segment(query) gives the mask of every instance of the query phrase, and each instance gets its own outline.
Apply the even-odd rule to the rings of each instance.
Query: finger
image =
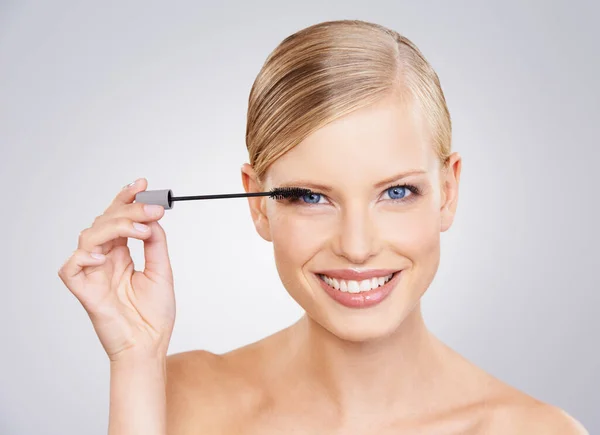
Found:
[[[146,179],[142,177],[138,179],[131,185],[124,186],[114,198],[110,204],[103,213],[110,213],[124,204],[128,204],[133,202],[137,193],[146,190],[148,183]]]
[[[102,265],[105,261],[106,257],[101,254],[92,254],[81,249],[77,249],[73,253],[65,262],[59,270],[58,275],[66,286],[72,291],[75,292],[82,288],[85,275],[83,271],[84,267]],[[94,255],[99,256],[99,258],[94,256]]]
[[[125,217],[134,222],[146,223],[161,219],[165,213],[164,207],[158,205],[139,203],[134,203],[132,204],[126,204],[97,217],[94,222],[93,226],[96,226],[108,220]],[[127,238],[120,237],[114,240],[114,246],[126,246],[128,242]]]
[[[147,225],[133,221],[125,217],[121,217],[99,222],[91,227],[84,230],[80,233],[78,245],[78,249],[82,249],[89,252],[100,252],[105,253],[103,249],[110,250],[104,246],[108,242],[113,241],[118,238],[133,238],[143,240],[150,236],[151,230]]]
[[[133,221],[140,222],[149,222],[160,219],[164,216],[165,210],[163,206],[151,204],[136,203],[122,205],[104,213],[96,218],[94,224],[117,218],[125,217]]]
[[[157,275],[172,283],[173,277],[168,251],[167,241],[165,232],[161,225],[156,221],[149,223],[151,230],[151,235],[144,240],[145,267],[143,272],[149,279],[154,279]]]

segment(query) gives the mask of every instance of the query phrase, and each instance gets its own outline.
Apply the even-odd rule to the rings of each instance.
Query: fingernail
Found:
[[[95,259],[103,259],[105,256],[103,254],[99,253],[90,253],[91,257],[93,257]]]
[[[159,205],[154,205],[146,204],[145,203],[144,208],[145,213],[149,216],[154,216],[159,214],[163,208],[163,207]]]
[[[148,231],[149,227],[145,225],[140,223],[134,222],[133,225],[135,229],[139,231],[144,232]]]
[[[130,183],[130,184],[123,186],[123,190],[124,189],[134,186],[136,184],[137,180],[134,180],[136,181]]]

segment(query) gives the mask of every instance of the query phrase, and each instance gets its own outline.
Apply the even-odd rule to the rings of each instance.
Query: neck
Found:
[[[418,304],[398,329],[388,336],[372,342],[360,343],[350,342],[340,339],[306,316],[292,327],[295,345],[294,360],[289,366],[311,391],[318,391],[330,400],[338,411],[344,414],[363,414],[370,411],[365,409],[365,403],[376,412],[387,412],[401,408],[403,413],[417,413],[416,404],[427,404],[430,399],[435,400],[436,394],[434,387],[442,370],[445,347],[427,330]]]

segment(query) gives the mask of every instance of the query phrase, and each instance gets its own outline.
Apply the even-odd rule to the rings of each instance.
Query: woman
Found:
[[[440,233],[450,229],[457,206],[462,157],[451,151],[451,121],[438,77],[418,49],[407,38],[381,26],[361,21],[342,20],[314,25],[287,37],[267,59],[250,92],[246,140],[251,163],[241,167],[244,190],[251,192],[286,186],[310,188],[313,193],[297,200],[247,199],[258,234],[273,244],[276,265],[284,287],[307,313],[297,323],[258,342],[219,356],[203,350],[166,355],[175,317],[173,282],[165,234],[158,222],[165,211],[133,202],[135,194],[148,188],[144,178],[120,191],[105,212],[80,234],[78,248],[58,273],[87,311],[111,363],[110,434],[252,434],[289,433],[326,434],[584,434],[586,430],[565,412],[516,390],[470,363],[431,334],[423,322],[419,301],[435,276],[440,259]],[[127,246],[128,237],[144,240],[145,272],[135,272]]]

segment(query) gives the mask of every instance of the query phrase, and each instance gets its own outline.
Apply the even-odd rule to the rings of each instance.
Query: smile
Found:
[[[365,271],[356,271],[349,269],[336,269],[338,270],[319,271],[314,274],[320,286],[333,300],[346,307],[351,308],[367,308],[378,304],[386,298],[398,284],[402,275],[402,270],[384,269]]]
[[[339,291],[351,293],[357,293],[369,291],[383,286],[394,277],[394,273],[380,277],[375,277],[359,281],[355,280],[349,280],[334,278],[322,274],[318,274],[319,278],[321,279],[330,286]]]

